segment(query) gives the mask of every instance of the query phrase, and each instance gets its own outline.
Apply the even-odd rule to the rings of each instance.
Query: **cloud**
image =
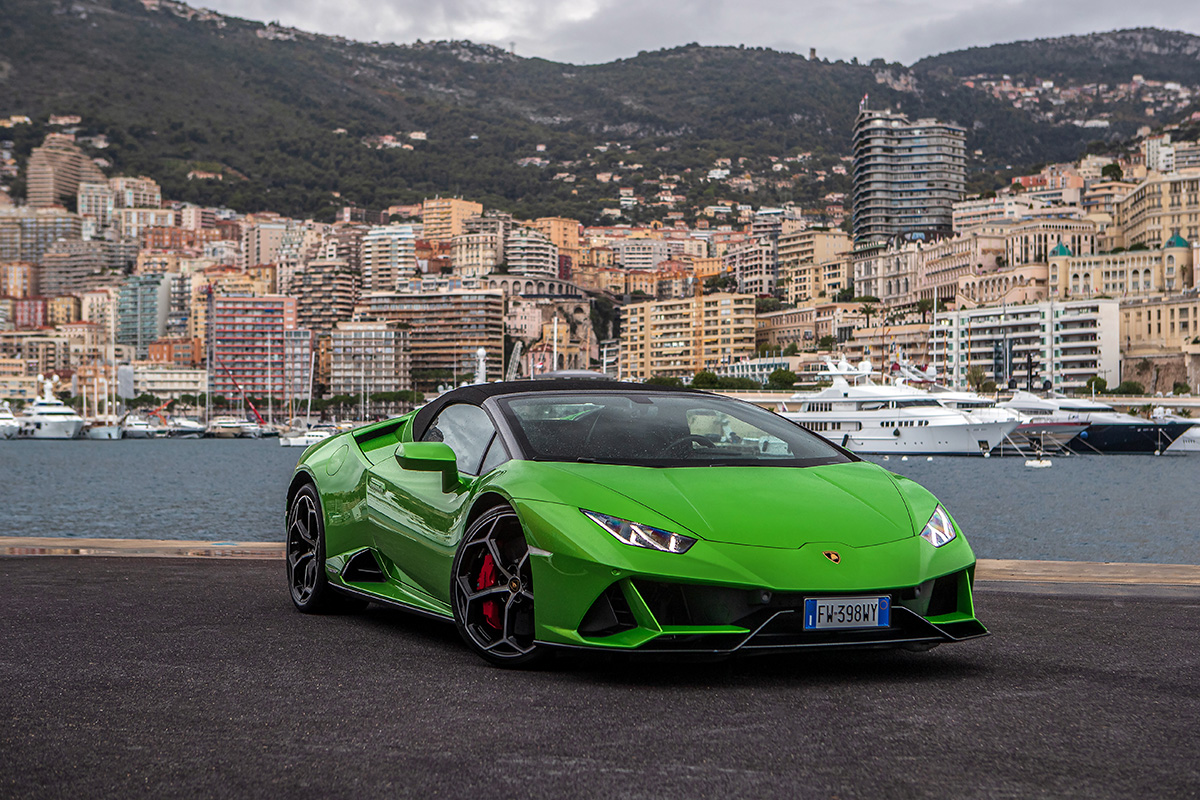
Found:
[[[420,40],[464,39],[506,47],[513,43],[519,55],[573,63],[599,63],[695,41],[701,44],[763,46],[805,54],[814,46],[822,58],[870,60],[877,57],[910,63],[928,55],[1000,42],[1149,26],[1200,32],[1200,4],[1184,0],[1137,5],[1121,0],[973,0],[946,3],[942,0],[756,0],[742,4],[713,0],[423,0],[203,0],[205,5],[227,14],[361,40],[405,43]]]

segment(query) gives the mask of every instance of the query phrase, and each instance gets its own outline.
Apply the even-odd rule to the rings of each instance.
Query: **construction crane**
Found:
[[[219,366],[223,369],[245,401],[260,425],[267,425],[266,421],[261,415],[251,401],[249,397],[228,368],[224,363],[217,359]]]

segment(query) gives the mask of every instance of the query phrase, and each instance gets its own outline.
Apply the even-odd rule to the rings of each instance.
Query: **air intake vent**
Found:
[[[636,622],[619,584],[615,583],[607,588],[593,604],[585,616],[578,629],[580,634],[593,637],[609,635],[637,627]]]
[[[343,570],[342,577],[348,582],[382,582],[386,581],[386,576],[375,557],[371,549],[364,549],[350,558]]]

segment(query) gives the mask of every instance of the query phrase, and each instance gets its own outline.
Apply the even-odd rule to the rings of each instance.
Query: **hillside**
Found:
[[[861,97],[869,92],[871,105],[956,121],[968,127],[974,169],[1076,157],[1095,132],[1048,120],[961,84],[967,50],[915,65],[832,63],[760,48],[682,46],[601,65],[579,66],[517,57],[493,47],[461,42],[370,45],[198,11],[171,0],[7,0],[0,21],[0,117],[26,113],[38,124],[13,128],[18,160],[42,139],[48,114],[81,114],[80,134],[106,134],[110,146],[96,153],[111,162],[113,172],[150,174],[162,183],[166,196],[250,211],[264,209],[327,218],[348,202],[377,209],[435,194],[461,194],[522,215],[561,214],[589,221],[617,203],[617,181],[650,197],[664,184],[690,204],[725,198],[745,202],[819,204],[828,192],[848,191],[847,179],[829,170],[848,151],[850,128]],[[751,176],[736,188],[702,180],[717,158],[734,159],[734,177]],[[1126,114],[1105,135],[1128,136],[1137,122]],[[810,152],[806,163],[779,170],[774,159]],[[630,211],[634,220],[660,216],[667,206]],[[222,174],[222,180],[188,180],[194,170]],[[1001,63],[990,47],[981,56],[981,63]]]
[[[1148,80],[1181,82],[1186,85],[1200,85],[1200,37],[1188,33],[1147,28],[1026,41],[971,48],[926,58],[913,65],[914,72],[924,75],[954,75],[962,77],[982,73],[1083,83],[1094,82],[1116,83],[1129,81],[1132,75],[1139,74]]]

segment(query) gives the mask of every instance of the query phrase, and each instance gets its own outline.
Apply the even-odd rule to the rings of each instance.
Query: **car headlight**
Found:
[[[931,517],[919,535],[926,540],[936,548],[951,542],[956,536],[956,532],[948,514],[940,504],[935,509]]]
[[[630,545],[663,552],[678,553],[685,553],[697,540],[693,538],[623,519],[582,509],[580,511],[621,542]]]

